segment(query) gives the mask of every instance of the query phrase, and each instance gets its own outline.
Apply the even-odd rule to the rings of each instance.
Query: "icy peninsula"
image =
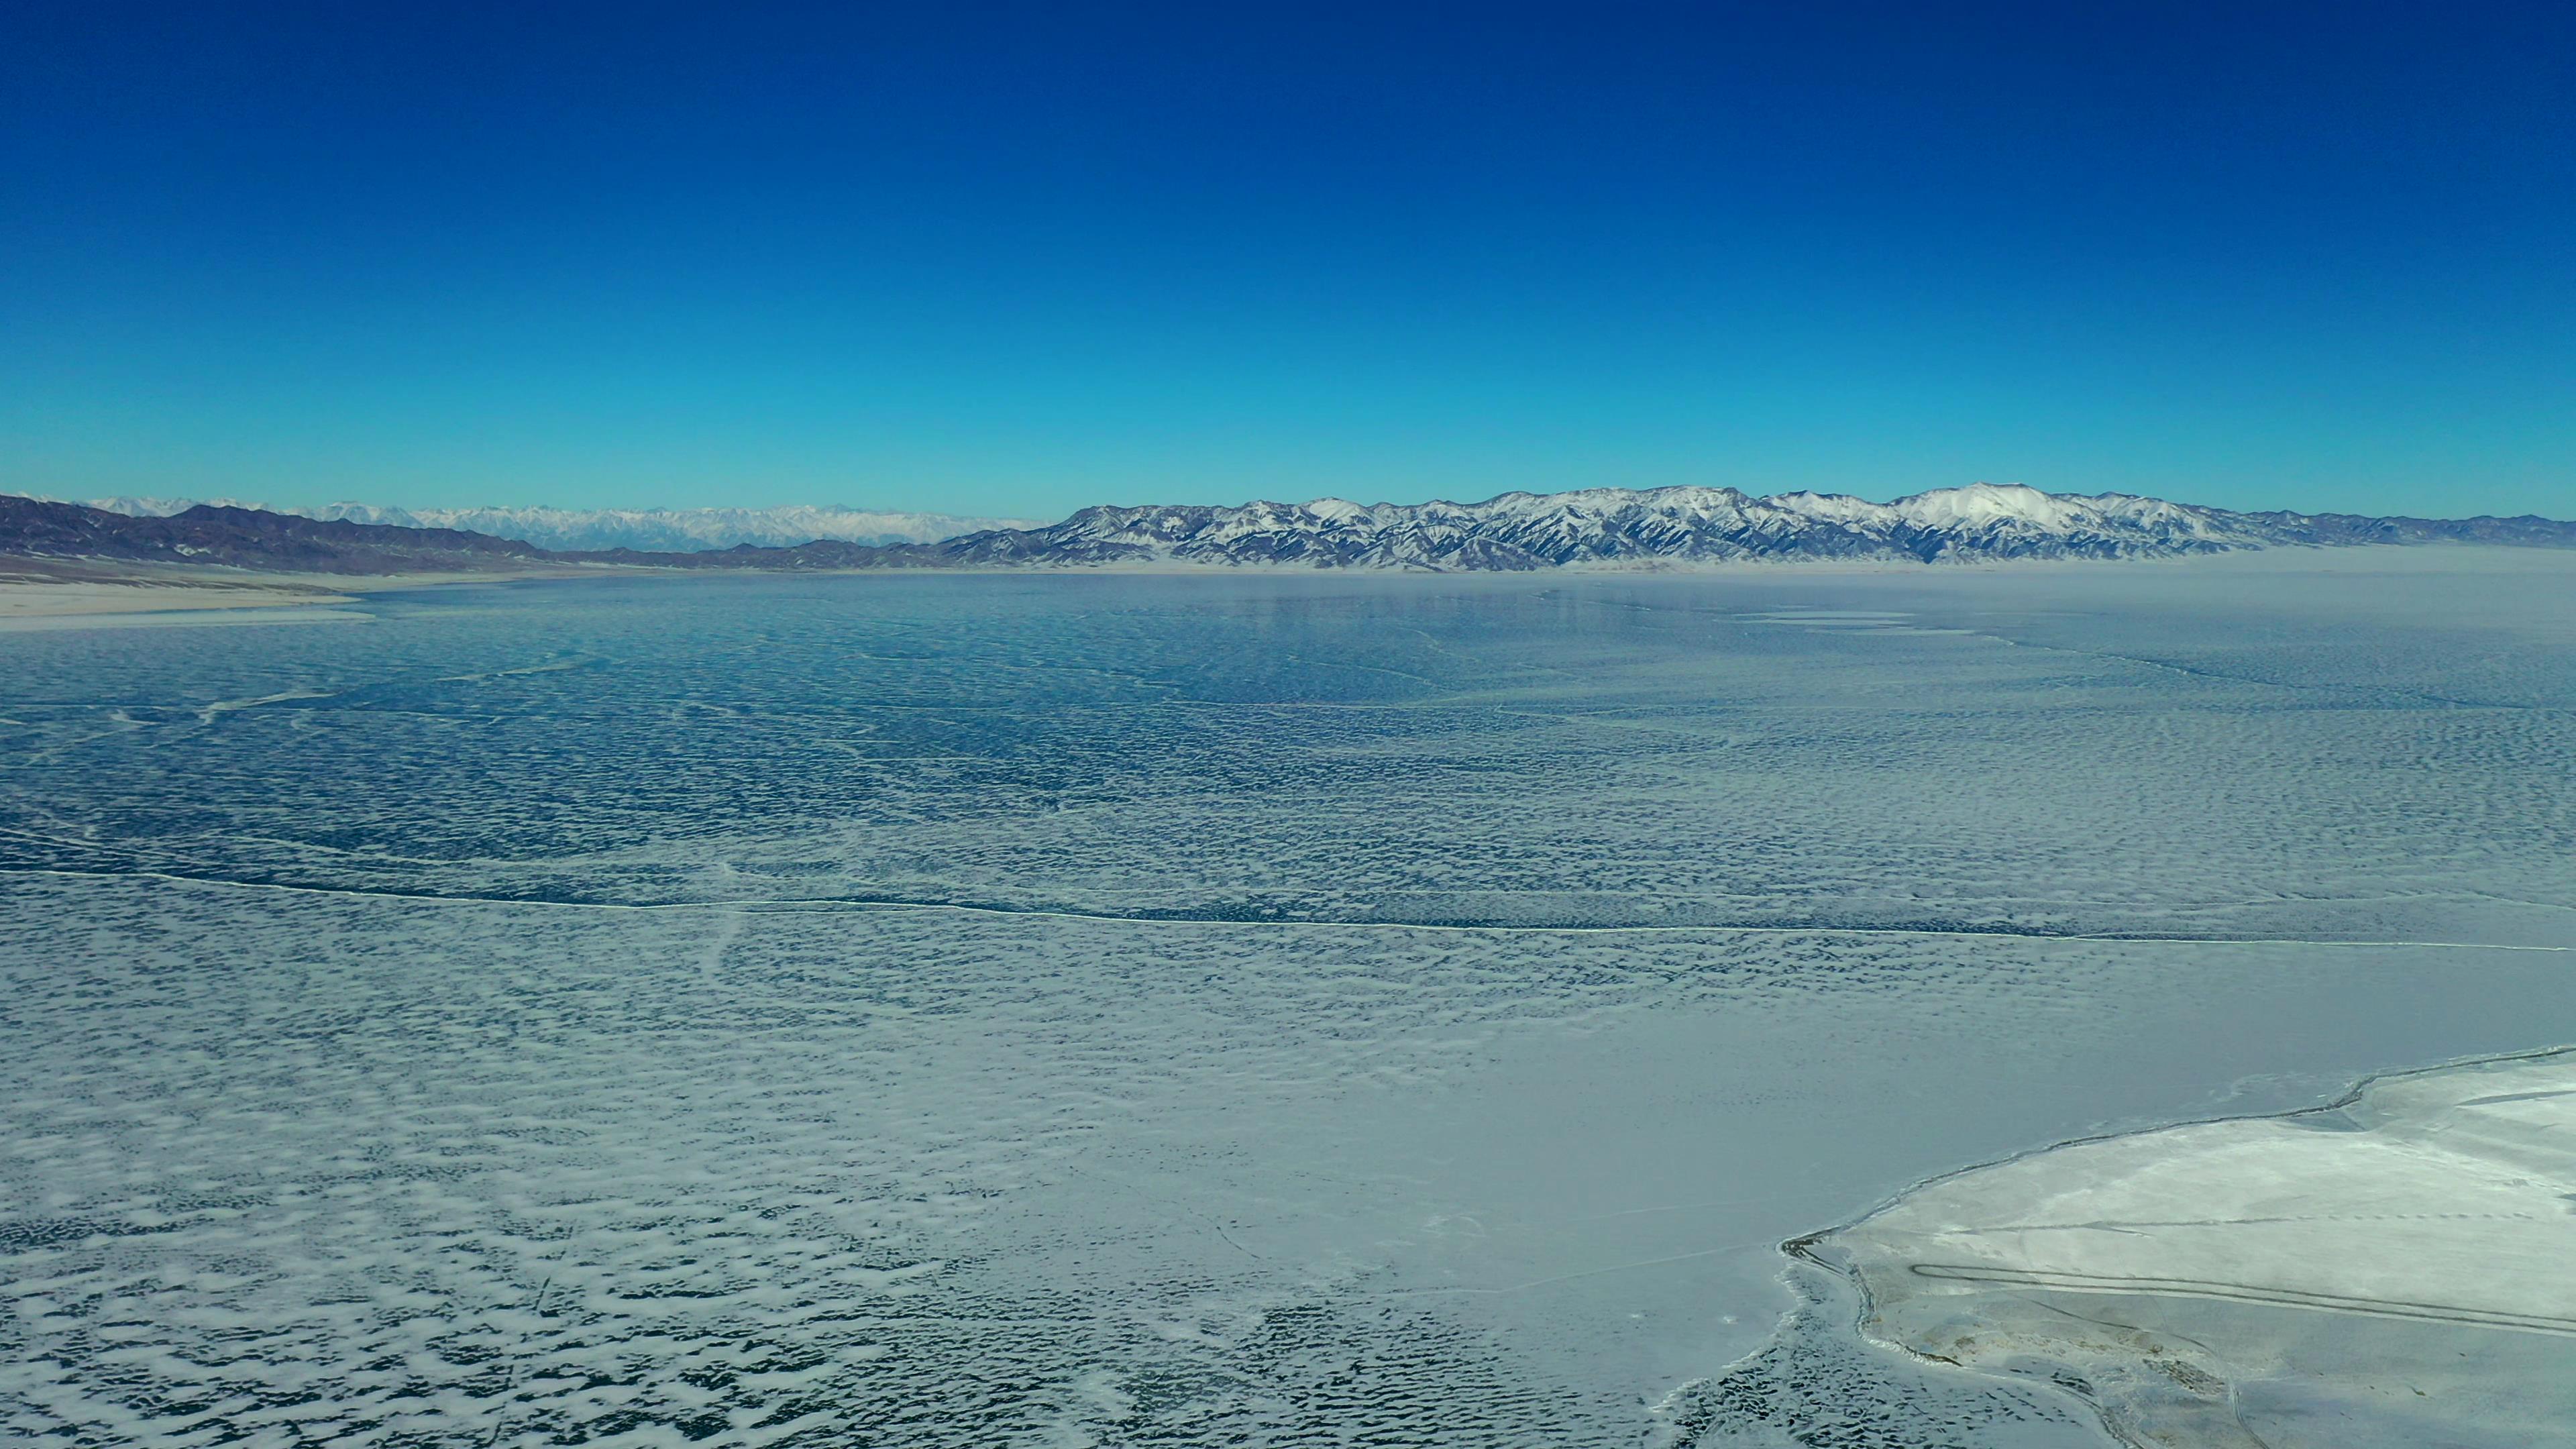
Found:
[[[2565,1443],[2576,1402],[2576,585],[2576,552],[2459,545],[1987,566],[1747,566],[1681,575],[880,574],[549,579],[377,592],[338,605],[0,634],[0,1440],[58,1445],[1799,1446],[1816,1449]]]

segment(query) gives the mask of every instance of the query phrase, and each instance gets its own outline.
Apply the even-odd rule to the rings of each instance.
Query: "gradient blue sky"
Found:
[[[0,12],[0,489],[439,504],[683,505],[831,501],[1052,517],[1089,502],[1475,498],[1514,488],[1693,483],[1890,495],[1983,479],[2265,508],[2576,513],[2576,5],[1660,6],[735,6],[13,5]]]

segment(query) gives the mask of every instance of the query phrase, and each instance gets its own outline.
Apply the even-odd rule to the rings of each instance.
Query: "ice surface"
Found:
[[[892,578],[541,584],[368,600],[362,627],[28,634],[0,650],[0,1436],[96,1443],[1527,1444],[2093,1445],[2107,1441],[2083,1398],[2049,1382],[1922,1361],[1861,1337],[1849,1285],[1776,1247],[1946,1173],[2079,1137],[2326,1103],[2368,1072],[2576,1041],[2568,845],[2576,587],[2547,556],[2418,549],[2171,566],[1585,580]],[[2282,1404],[2321,1403],[2332,1375],[2231,1379]],[[2570,1379],[2569,1339],[2517,1333],[2517,1362]]]

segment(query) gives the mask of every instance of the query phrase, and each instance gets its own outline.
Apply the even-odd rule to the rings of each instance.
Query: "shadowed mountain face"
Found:
[[[2153,558],[2276,546],[2471,542],[2576,547],[2576,524],[2531,517],[2456,521],[2227,511],[2112,493],[2089,497],[1983,484],[1880,503],[1806,492],[1759,499],[1732,489],[1587,490],[1549,495],[1507,494],[1478,504],[1364,505],[1329,499],[1294,505],[1260,502],[1234,507],[1090,507],[1046,528],[988,530],[934,543],[876,546],[836,540],[699,552],[563,551],[462,531],[319,519],[205,504],[168,517],[137,517],[76,505],[0,497],[0,552],[354,574],[594,563],[733,570],[1180,564],[1481,571],[1637,563],[1809,559],[1939,562],[2021,558]]]
[[[25,556],[230,566],[254,570],[359,575],[435,570],[497,570],[544,561],[547,555],[532,545],[458,530],[373,526],[225,506],[199,505],[171,517],[134,517],[82,505],[0,496],[0,552]]]
[[[935,542],[975,532],[1036,527],[1036,521],[827,506],[787,506],[764,508],[632,509],[577,510],[546,507],[404,508],[341,502],[309,507],[280,507],[233,499],[215,499],[215,505],[358,523],[466,530],[564,552],[627,549],[654,552],[690,552],[739,546],[789,547],[820,539],[875,545]],[[137,517],[172,517],[199,505],[199,500],[141,497],[89,499],[91,506]]]

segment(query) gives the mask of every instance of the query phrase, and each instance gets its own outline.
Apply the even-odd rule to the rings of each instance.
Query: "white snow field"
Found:
[[[1805,1250],[1835,1259],[1867,1287],[1870,1333],[1941,1361],[2081,1382],[2133,1441],[2163,1445],[2321,1446],[2546,1443],[2576,1423],[2576,1376],[2565,1371],[2576,1326],[2576,1051],[2478,1062],[2374,1080],[2343,1105],[2285,1116],[2222,1120],[2076,1143],[1944,1179]]]
[[[2289,1444],[2526,1443],[2576,1373],[2576,1337],[2544,1330],[2568,1219],[2554,1057],[2392,1078],[2328,1113],[2364,1077],[2576,1043],[2576,555],[2431,547],[2124,564],[1531,579],[929,576],[547,582],[366,597],[332,628],[55,630],[0,640],[0,1437],[81,1445],[1790,1445],[1909,1449],[2175,1444],[2176,1413]],[[2066,1274],[2151,1276],[2275,1295],[2116,1291]]]

